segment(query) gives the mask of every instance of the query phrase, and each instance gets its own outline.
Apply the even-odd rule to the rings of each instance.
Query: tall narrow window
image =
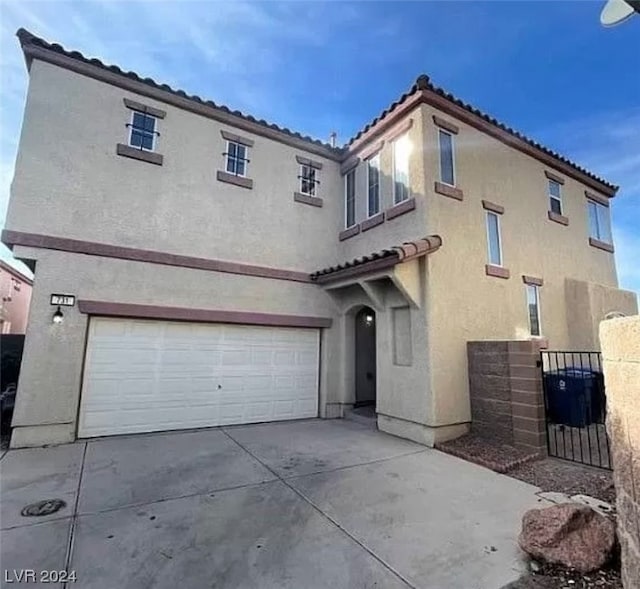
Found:
[[[156,118],[149,114],[137,111],[132,111],[132,117],[131,121],[128,125],[130,131],[129,140],[129,146],[144,150],[153,152],[155,148],[156,136],[160,134],[156,130]]]
[[[561,186],[559,182],[553,180],[549,180],[548,183],[549,207],[550,211],[559,215],[562,215],[562,205]]]
[[[612,243],[610,224],[609,208],[599,203],[590,200],[588,201],[589,221],[589,225],[590,237],[606,243]]]
[[[411,151],[411,143],[408,137],[405,135],[395,141],[393,145],[394,173],[394,204],[397,204],[409,198],[409,158]]]
[[[245,145],[231,141],[227,141],[227,149],[225,153],[226,160],[226,164],[225,168],[228,173],[238,176],[246,177],[246,166],[249,161],[247,158],[247,148]]]
[[[319,182],[316,177],[317,173],[316,169],[310,165],[302,164],[299,178],[300,180],[300,193],[312,196],[316,196],[316,186]]]
[[[486,216],[488,251],[488,257],[490,265],[501,266],[502,264],[502,255],[499,217],[496,213],[488,211]]]
[[[454,143],[452,134],[444,130],[440,129],[439,134],[440,160],[440,177],[442,182],[455,187],[454,156]]]
[[[355,225],[355,168],[345,175],[345,227],[349,228]]]
[[[379,155],[375,155],[367,161],[368,167],[368,217],[376,215],[380,210],[380,159]]]
[[[541,336],[540,318],[539,295],[539,290],[537,285],[527,284],[526,289],[527,303],[529,320],[530,332],[531,336]]]

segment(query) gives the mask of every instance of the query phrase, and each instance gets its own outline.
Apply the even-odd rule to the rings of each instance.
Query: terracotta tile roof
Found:
[[[215,108],[223,112],[231,114],[243,119],[283,133],[290,136],[330,150],[339,155],[343,152],[343,148],[333,147],[329,144],[291,130],[241,112],[202,98],[196,95],[190,95],[182,90],[177,90],[166,84],[161,84],[150,78],[143,78],[133,71],[125,71],[115,65],[108,65],[95,58],[88,58],[78,51],[68,51],[58,43],[50,43],[21,27],[16,34],[23,49],[30,46],[37,47],[53,51],[59,54],[103,69],[160,90],[166,91],[186,99]]]
[[[311,274],[311,279],[321,284],[336,281],[348,277],[352,277],[375,271],[389,268],[395,265],[430,253],[438,249],[442,244],[442,238],[436,234],[412,241],[405,242],[401,245],[378,251],[343,263],[320,270]]]
[[[539,143],[507,125],[447,92],[442,88],[434,85],[426,74],[421,74],[411,88],[359,131],[356,135],[349,139],[346,145],[347,149],[357,140],[406,102],[410,97],[421,91],[431,91],[457,106],[514,137],[525,142],[532,147],[571,167],[595,181],[602,184],[615,192],[619,187],[597,176],[569,159]]]
[[[580,174],[607,189],[614,194],[618,187],[597,176],[563,156],[542,145],[485,113],[464,102],[441,88],[434,85],[426,75],[420,75],[410,89],[383,111],[363,128],[342,147],[334,147],[324,142],[241,112],[202,98],[196,95],[190,95],[182,90],[176,90],[165,84],[160,84],[150,78],[143,78],[131,71],[127,72],[114,65],[107,65],[95,58],[88,58],[79,52],[66,50],[61,45],[47,42],[21,27],[16,33],[27,58],[28,48],[41,48],[115,74],[136,82],[143,83],[154,89],[168,92],[176,96],[239,118],[243,120],[283,134],[322,149],[338,158],[348,157],[350,147],[384,119],[396,111],[418,92],[431,92],[450,104],[480,118],[481,120],[517,140],[571,168]]]

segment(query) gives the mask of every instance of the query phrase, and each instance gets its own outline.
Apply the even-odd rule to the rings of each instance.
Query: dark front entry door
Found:
[[[355,351],[356,365],[355,369],[356,379],[356,406],[369,405],[375,405],[376,399],[376,324],[375,313],[372,309],[365,307],[357,313],[355,320]]]

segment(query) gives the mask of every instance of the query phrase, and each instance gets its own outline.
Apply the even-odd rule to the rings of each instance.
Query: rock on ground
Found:
[[[604,566],[611,557],[615,543],[615,527],[612,521],[587,506],[573,503],[567,503],[540,509],[532,509],[523,516],[522,529],[519,539],[520,547],[533,558],[574,568],[584,573],[596,570]]]

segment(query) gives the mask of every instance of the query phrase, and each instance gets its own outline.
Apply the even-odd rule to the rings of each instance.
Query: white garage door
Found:
[[[318,410],[319,331],[315,329],[265,327],[221,324],[206,324],[130,319],[92,318],[90,322],[81,401],[79,431],[80,437],[189,428],[316,417]]]

